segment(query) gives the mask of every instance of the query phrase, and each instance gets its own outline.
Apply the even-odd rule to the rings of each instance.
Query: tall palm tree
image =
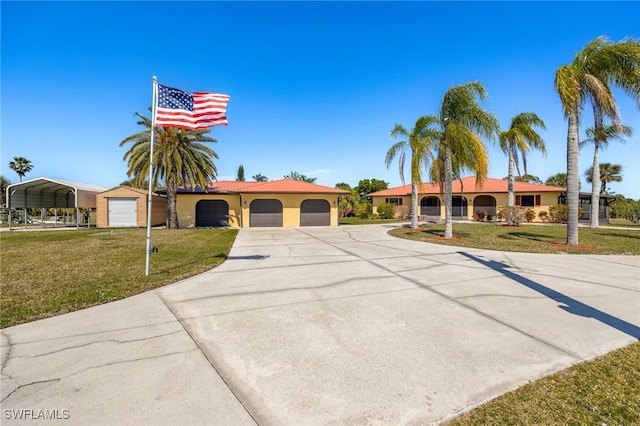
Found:
[[[268,180],[269,179],[265,176],[259,173],[253,176],[252,175],[252,179],[257,182],[267,182]]]
[[[517,166],[519,154],[524,158],[531,149],[537,149],[546,155],[546,150],[545,143],[542,137],[536,132],[535,127],[545,128],[544,122],[534,112],[522,112],[511,119],[511,126],[509,130],[501,132],[499,136],[499,144],[502,151],[508,155],[508,200],[507,205],[513,208],[515,204],[514,185],[514,171]]]
[[[568,209],[567,232],[567,245],[578,246],[579,169],[578,164],[579,142],[579,122],[585,105],[588,101],[593,106],[595,122],[606,117],[615,125],[620,124],[620,119],[616,103],[611,88],[612,84],[619,87],[636,101],[637,107],[640,109],[640,49],[640,44],[633,39],[627,38],[615,44],[605,37],[599,37],[592,41],[581,51],[576,54],[572,62],[557,69],[555,77],[555,88],[561,100],[564,115],[568,122],[567,143],[567,205]]]
[[[600,193],[604,193],[606,189],[606,184],[602,179],[601,166],[599,163],[599,148],[607,146],[609,141],[616,139],[624,142],[623,136],[631,136],[632,130],[629,126],[623,125],[605,125],[601,124],[596,127],[590,127],[586,129],[586,133],[587,139],[579,142],[579,147],[582,147],[593,142],[594,147],[593,166],[587,171],[592,174],[587,177],[587,181],[592,183],[590,224],[590,228],[599,228],[599,211]],[[598,183],[602,181],[602,189],[599,190]],[[613,181],[621,181],[621,176],[619,179]]]
[[[489,160],[485,145],[479,137],[483,136],[490,139],[498,137],[500,126],[496,116],[482,109],[477,101],[484,101],[489,97],[485,88],[480,82],[475,81],[452,87],[445,93],[438,116],[441,129],[441,137],[438,148],[439,152],[438,160],[433,163],[430,174],[433,179],[444,183],[445,203],[445,238],[453,238],[452,221],[452,180],[461,176],[464,171],[473,171],[476,176],[476,183],[481,184],[488,174]]]
[[[30,160],[29,160],[24,157],[14,157],[13,160],[9,162],[9,167],[17,173],[21,183],[24,176],[33,169],[33,165],[32,165]]]
[[[407,152],[411,153],[411,179],[412,197],[411,220],[411,227],[415,229],[418,228],[418,191],[423,179],[423,171],[429,162],[433,160],[433,151],[441,137],[440,132],[434,126],[438,124],[438,118],[434,116],[423,116],[418,118],[413,128],[410,132],[403,126],[397,123],[391,131],[389,135],[393,138],[405,138],[395,143],[388,151],[385,158],[385,164],[388,169],[395,156],[399,156],[399,172],[401,180],[404,186],[404,163]]]
[[[182,185],[200,186],[206,189],[210,180],[215,179],[217,170],[213,160],[218,158],[217,154],[203,142],[217,142],[217,140],[206,135],[210,129],[193,131],[176,128],[168,128],[160,127],[155,130],[152,188],[156,188],[159,182],[163,182],[166,187],[167,201],[167,225],[169,229],[178,228],[176,201],[177,186]],[[135,114],[141,119],[137,123],[146,129],[134,134],[121,141],[120,146],[133,143],[125,154],[123,159],[127,161],[129,168],[127,172],[128,176],[133,178],[136,183],[140,184],[149,174],[150,135],[151,119],[139,113]]]
[[[9,185],[11,185],[11,183],[4,175],[0,175],[0,183],[1,207],[5,208],[6,204],[6,190]]]
[[[237,173],[236,181],[243,181],[243,183],[246,179],[245,178],[245,174],[244,167],[241,163],[238,168]]]
[[[605,194],[607,190],[607,184],[610,182],[622,182],[622,165],[619,164],[603,163],[599,165],[599,173],[594,183],[593,179],[594,175],[592,166],[585,173],[585,177],[588,183],[590,183],[598,189],[600,194]]]
[[[556,174],[551,176],[543,183],[546,185],[552,186],[565,187],[566,189],[567,183],[567,177],[566,173],[558,173]]]

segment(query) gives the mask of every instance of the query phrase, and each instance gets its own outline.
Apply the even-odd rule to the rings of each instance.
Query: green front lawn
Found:
[[[3,231],[0,235],[2,251],[0,282],[0,328],[77,310],[127,297],[189,277],[213,268],[225,260],[238,231],[234,229],[190,229],[180,230],[152,229],[151,244],[158,247],[159,251],[150,255],[150,276],[145,276],[146,242],[146,229],[82,229],[58,231]]]
[[[444,240],[444,225],[438,224],[421,225],[418,231],[407,227],[390,230],[390,234],[397,237],[439,244],[495,250],[540,253],[604,254],[615,254],[636,255],[640,254],[640,230],[619,228],[613,229],[599,229],[579,228],[579,247],[566,247],[566,225],[540,225],[528,224],[515,227],[506,226],[502,224],[484,223],[453,223],[453,240]]]
[[[555,374],[525,385],[511,392],[505,394],[447,423],[446,426],[501,425],[636,425],[640,425],[640,343],[634,343],[628,346],[588,362],[581,363]]]

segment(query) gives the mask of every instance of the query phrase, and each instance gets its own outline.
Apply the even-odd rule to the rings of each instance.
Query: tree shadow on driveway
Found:
[[[592,318],[635,338],[640,340],[640,327],[613,316],[583,303],[552,289],[513,272],[509,270],[510,267],[502,262],[494,261],[487,261],[468,253],[458,251],[458,253],[491,269],[561,304],[560,308],[567,312],[585,317]]]

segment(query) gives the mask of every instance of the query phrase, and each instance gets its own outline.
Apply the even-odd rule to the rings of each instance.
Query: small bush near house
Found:
[[[377,209],[377,213],[380,219],[392,219],[394,218],[395,210],[396,206],[390,203],[384,203],[380,205],[379,205]]]
[[[520,226],[520,224],[524,218],[524,213],[521,208],[505,206],[499,206],[497,214],[498,218],[505,219],[507,223],[507,225],[512,226]]]
[[[527,209],[524,213],[524,217],[526,221],[530,223],[531,222],[535,219],[536,215],[534,210],[532,209]]]
[[[568,215],[568,207],[564,203],[559,205],[554,205],[549,207],[549,213],[551,222],[556,223],[562,223],[567,221]]]
[[[483,221],[487,216],[487,212],[484,210],[476,210],[473,215],[473,219],[477,221]]]
[[[546,211],[541,211],[538,213],[538,217],[542,222],[547,223],[550,221],[550,217],[548,212]]]
[[[371,204],[367,203],[363,203],[355,205],[354,210],[354,215],[361,219],[368,219],[371,213]]]
[[[410,208],[407,206],[397,206],[396,205],[394,218],[396,219],[407,220],[410,218]]]
[[[549,214],[551,218],[551,222],[556,223],[563,223],[567,222],[568,216],[568,206],[565,204],[561,204],[559,205],[549,206]],[[579,205],[578,213],[579,218],[583,212],[583,208]]]
[[[370,220],[375,220],[379,219],[379,215],[376,213],[371,214],[368,218]]]

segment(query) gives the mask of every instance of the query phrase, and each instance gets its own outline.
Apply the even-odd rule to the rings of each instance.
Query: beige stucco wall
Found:
[[[177,201],[177,209],[180,228],[190,228],[195,226],[195,208],[198,201],[206,199],[215,200],[225,200],[229,205],[229,226],[250,228],[250,206],[252,201],[258,199],[277,199],[283,204],[283,227],[295,227],[300,226],[300,208],[302,201],[310,199],[322,199],[330,203],[330,226],[338,226],[337,195],[317,194],[237,194],[227,195],[198,193],[200,194],[178,194]]]
[[[549,211],[549,206],[557,205],[560,192],[520,192],[515,195],[525,196],[530,195],[541,195],[540,206],[526,207],[533,209],[536,214],[535,222],[541,222],[537,214],[541,211]],[[467,200],[467,218],[472,219],[475,211],[479,209],[474,206],[474,200],[479,196],[491,196],[495,198],[496,202],[496,208],[507,205],[508,193],[468,193],[463,195]],[[445,215],[444,197],[439,194],[419,194],[419,200],[426,196],[432,196],[440,199],[440,214],[443,219]],[[385,198],[396,198],[394,197],[372,197],[372,203],[373,213],[377,213],[377,207],[385,202]],[[411,208],[411,196],[397,197],[403,199],[403,206],[407,206]],[[459,194],[452,194],[455,196],[461,195]]]
[[[147,219],[148,193],[145,191],[127,187],[119,187],[97,194],[96,197],[96,226],[99,228],[109,227],[108,198],[136,198],[136,219],[138,227],[147,227]],[[166,197],[154,194],[152,196],[152,217],[151,222],[152,226],[162,225],[166,223],[167,204]]]
[[[201,200],[222,200],[227,202],[229,206],[228,221],[230,227],[240,227],[240,215],[241,211],[240,204],[240,196],[236,194],[232,194],[228,195],[224,194],[182,193],[177,195],[176,203],[179,226],[181,228],[191,228],[195,227],[195,215],[197,202]]]

